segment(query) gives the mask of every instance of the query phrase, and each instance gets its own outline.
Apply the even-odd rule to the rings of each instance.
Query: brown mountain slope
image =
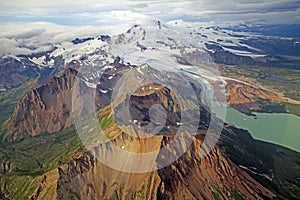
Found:
[[[167,167],[153,172],[137,174],[121,172],[104,165],[100,162],[90,153],[86,153],[79,158],[63,166],[58,169],[58,178],[53,179],[56,189],[54,197],[58,196],[58,199],[74,199],[75,196],[79,199],[161,199],[219,199],[236,199],[240,198],[247,199],[261,199],[266,198],[270,199],[276,196],[273,193],[259,184],[241,169],[224,156],[217,147],[208,156],[203,159],[198,158],[201,143],[201,139],[194,139],[193,143],[187,152],[174,163]],[[52,183],[48,181],[48,184],[41,187],[37,192],[42,194],[49,189],[48,186],[54,187]],[[132,140],[136,148],[144,144],[138,140]],[[124,137],[120,136],[114,140],[115,143],[123,141]],[[160,137],[160,140],[164,146],[165,138]],[[52,175],[49,174],[47,179],[51,180]],[[42,196],[37,195],[37,199],[43,199]],[[56,176],[57,173],[50,172]]]
[[[41,133],[54,133],[65,127],[72,125],[73,120],[71,115],[72,97],[72,90],[71,90],[75,80],[76,71],[68,67],[60,76],[50,79],[49,83],[40,87],[31,90],[27,93],[16,107],[13,114],[8,121],[6,125],[8,128],[8,132],[6,136],[6,140],[11,141],[28,137],[29,136],[35,136]]]
[[[227,80],[227,90],[229,90],[229,98],[228,100],[230,105],[241,104],[255,102],[257,98],[273,100],[282,101],[284,101],[284,99],[273,93],[269,91],[267,91],[261,88],[245,84],[246,83],[236,82],[238,81]]]

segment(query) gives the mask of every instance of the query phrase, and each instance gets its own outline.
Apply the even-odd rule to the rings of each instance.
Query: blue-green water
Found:
[[[252,116],[248,116],[230,107],[226,111],[226,122],[233,124],[237,127],[249,130],[250,134],[256,139],[260,140],[265,141],[287,147],[296,151],[300,152],[300,117],[291,114],[279,113],[270,114],[268,113],[254,113],[258,119]]]

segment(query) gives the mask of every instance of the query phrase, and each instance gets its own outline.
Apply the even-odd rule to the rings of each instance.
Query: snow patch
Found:
[[[98,88],[97,87],[97,85],[86,81],[83,82],[85,83],[87,87],[94,89]]]
[[[100,90],[100,92],[106,94],[108,91],[109,90]]]

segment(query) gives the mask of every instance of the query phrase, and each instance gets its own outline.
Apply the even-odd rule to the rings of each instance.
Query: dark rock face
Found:
[[[246,65],[244,64],[250,65],[254,65],[258,63],[257,61],[248,56],[239,56],[232,53],[223,49],[222,46],[221,46],[217,44],[206,43],[206,48],[213,51],[214,52],[209,52],[210,55],[214,62],[222,64],[233,65]]]
[[[39,69],[31,63],[27,63],[27,64],[24,68],[24,64],[21,62],[12,58],[6,58],[0,61],[0,85],[2,85],[7,89],[11,89],[31,79],[32,78],[37,78],[39,74]]]
[[[109,35],[101,35],[98,39],[105,42],[110,40],[111,39]]]
[[[77,38],[74,40],[72,40],[73,45],[74,44],[78,44],[86,42],[93,39],[94,38],[89,37],[88,38],[84,38],[80,39],[81,38]]]
[[[133,119],[135,119],[146,124],[150,122],[151,120],[149,114],[151,107],[155,105],[161,105],[162,107],[166,112],[166,121],[165,125],[173,125],[180,121],[179,117],[176,112],[179,112],[179,106],[171,93],[170,89],[166,87],[162,87],[162,88],[155,92],[151,93],[146,96],[141,96],[135,95],[131,96],[130,101],[130,108],[129,108],[132,120]],[[156,113],[158,113],[159,114],[157,110]],[[151,86],[154,87],[156,86]],[[158,122],[160,121],[159,119]]]
[[[62,129],[72,125],[71,107],[72,105],[72,87],[75,81],[76,71],[70,68],[65,70],[62,75],[51,79],[48,84],[42,86],[31,90],[27,93],[16,107],[14,113],[9,120],[8,124],[9,130],[8,134],[6,135],[6,139],[10,141],[30,136],[35,136],[41,133],[54,133]]]

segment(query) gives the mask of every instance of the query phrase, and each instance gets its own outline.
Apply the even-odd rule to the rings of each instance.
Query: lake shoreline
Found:
[[[254,139],[279,145],[286,147],[295,151],[300,152],[300,143],[298,139],[300,134],[300,117],[296,115],[287,113],[266,113],[256,112],[252,113],[256,116],[250,116],[240,112],[232,107],[227,107],[226,111],[226,115],[225,122],[229,124],[233,124],[235,127],[244,129],[249,131],[249,132]]]

